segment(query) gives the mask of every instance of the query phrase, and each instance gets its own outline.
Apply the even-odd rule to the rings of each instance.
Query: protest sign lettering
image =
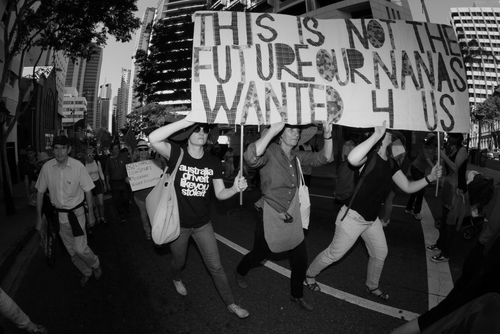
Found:
[[[311,17],[302,17],[265,13],[199,11],[192,16],[195,23],[193,42],[192,88],[192,110],[187,119],[200,122],[231,124],[267,124],[278,122],[283,114],[288,124],[308,124],[327,119],[328,115],[333,115],[335,124],[357,127],[370,127],[381,124],[385,119],[389,128],[428,131],[468,132],[470,119],[467,83],[464,64],[454,31],[451,26],[421,22],[380,19],[334,19],[322,20]]]
[[[163,172],[160,164],[153,160],[146,160],[137,162],[134,163],[126,164],[126,168],[130,183],[132,191],[135,191],[148,188],[155,186],[158,182]]]

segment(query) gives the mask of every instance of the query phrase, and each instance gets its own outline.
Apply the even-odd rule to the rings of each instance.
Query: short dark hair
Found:
[[[54,145],[59,145],[68,146],[69,144],[69,138],[67,136],[61,135],[60,136],[56,136],[53,142],[52,147],[56,146]]]

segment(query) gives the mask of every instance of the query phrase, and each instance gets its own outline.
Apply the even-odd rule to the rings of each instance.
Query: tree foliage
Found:
[[[483,122],[492,122],[500,118],[500,96],[492,96],[482,102],[478,104],[475,109],[475,113],[485,115]]]
[[[42,51],[51,49],[55,51],[62,51],[64,55],[73,60],[80,58],[90,59],[92,55],[92,49],[96,46],[101,47],[105,45],[108,36],[114,36],[117,41],[126,42],[131,40],[133,31],[139,27],[140,21],[134,14],[137,9],[136,0],[26,0],[11,0],[5,12],[4,22],[11,22],[4,26],[4,50],[5,60],[2,64],[3,70],[0,82],[0,93],[2,97],[11,70],[15,73],[22,73],[23,64],[26,53],[36,47],[40,48],[40,54],[34,56],[40,57]],[[20,83],[21,80],[17,80],[20,94],[18,101],[26,101],[26,95],[32,91],[30,85],[23,90]],[[13,61],[16,56],[20,57],[19,67],[12,70]],[[16,117],[23,112],[21,104],[17,104]],[[13,129],[9,127],[7,134]],[[36,75],[32,74],[34,80]]]
[[[37,77],[35,70],[43,51],[49,50],[62,51],[64,55],[74,60],[81,57],[89,60],[92,55],[92,50],[95,46],[102,47],[106,44],[107,36],[113,36],[117,41],[124,42],[131,41],[133,31],[140,26],[140,20],[133,15],[137,9],[136,0],[9,0],[2,19],[4,23],[0,30],[3,30],[3,48],[4,60],[2,64],[2,75],[0,81],[0,93],[3,97],[6,85],[11,73],[22,75],[25,55],[35,47],[39,47],[40,51],[38,55],[34,55],[36,60],[31,85],[21,85],[21,79],[17,79],[17,90],[20,94],[12,99],[18,102],[14,117],[4,134],[0,149],[2,160],[6,161],[5,144],[6,140],[16,124],[18,119],[29,106],[32,98],[36,95],[36,83]],[[7,180],[10,180],[10,171],[4,163]],[[19,57],[18,68],[13,68],[15,57]],[[28,101],[20,104],[19,101]]]
[[[151,103],[145,106],[137,108],[126,116],[127,120],[125,127],[128,130],[131,126],[136,136],[147,136],[154,130],[161,126],[181,119],[185,117],[184,115],[187,110],[187,107],[174,107],[155,103]]]

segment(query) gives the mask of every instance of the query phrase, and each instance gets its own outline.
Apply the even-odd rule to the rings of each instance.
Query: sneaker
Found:
[[[249,312],[248,311],[233,303],[233,304],[227,306],[227,307],[230,312],[235,314],[241,319],[247,318],[249,316]]]
[[[447,262],[449,259],[449,257],[446,257],[441,254],[443,253],[438,254],[440,255],[436,255],[431,257],[431,261],[435,262],[436,263]]]
[[[426,249],[428,251],[438,251],[442,250],[436,245],[438,244],[434,244],[434,245],[427,246]]]
[[[405,213],[409,214],[414,215],[414,214],[413,210],[411,210],[405,209]]]
[[[414,215],[415,219],[420,220],[422,219],[422,217],[420,213],[414,213]]]
[[[173,280],[173,281],[174,285],[176,289],[176,290],[180,295],[185,296],[187,295],[187,291],[184,285],[180,279],[179,281]]]

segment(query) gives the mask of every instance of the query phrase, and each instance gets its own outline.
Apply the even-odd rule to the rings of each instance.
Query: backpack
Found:
[[[334,193],[335,199],[347,205],[348,207],[344,215],[341,220],[343,220],[347,214],[357,193],[360,188],[363,181],[367,174],[373,170],[376,162],[376,156],[371,155],[365,165],[360,175],[360,167],[352,166],[347,160],[340,166],[337,172],[335,183],[335,189]]]

